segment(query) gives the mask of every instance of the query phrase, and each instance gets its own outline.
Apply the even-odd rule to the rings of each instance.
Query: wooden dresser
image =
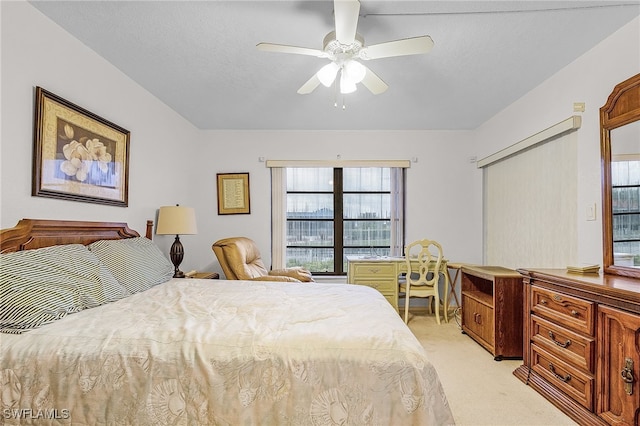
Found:
[[[524,342],[523,365],[514,371],[514,375],[537,391],[581,425],[638,425],[640,421],[640,315],[640,280],[604,274],[571,274],[562,269],[519,269],[524,278]]]

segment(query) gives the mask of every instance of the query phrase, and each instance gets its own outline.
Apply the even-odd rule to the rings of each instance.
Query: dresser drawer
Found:
[[[539,316],[550,320],[565,327],[577,332],[586,334],[594,337],[595,304],[591,302],[535,286],[532,286],[531,303],[531,310]]]
[[[591,411],[593,407],[594,376],[583,372],[562,361],[536,344],[531,344],[531,361],[532,369],[555,387],[569,396],[578,403]]]
[[[531,341],[544,348],[569,364],[590,373],[594,373],[594,338],[588,338],[567,329],[549,321],[543,319],[535,315],[531,315]]]
[[[352,265],[353,269],[353,276],[360,279],[365,278],[375,278],[373,279],[388,278],[395,279],[394,275],[396,271],[395,265],[387,263],[363,262],[365,263],[355,263]]]

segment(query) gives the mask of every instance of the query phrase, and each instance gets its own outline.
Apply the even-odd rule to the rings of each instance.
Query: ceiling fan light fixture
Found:
[[[347,72],[346,73],[349,79],[355,83],[360,83],[364,78],[366,74],[366,68],[360,63],[354,60],[349,60],[344,64],[344,68],[343,73]]]
[[[357,31],[358,22],[360,15],[360,0],[333,0],[335,29],[326,34],[323,40],[322,50],[310,48],[262,42],[257,44],[257,48],[262,51],[287,53],[312,56],[331,61],[315,73],[296,91],[300,94],[308,94],[314,91],[321,84],[326,87],[332,86],[342,94],[356,92],[358,83],[362,83],[365,88],[375,95],[381,94],[388,89],[388,85],[370,69],[359,61],[428,53],[434,46],[433,40],[427,35],[384,42],[372,45],[365,46],[364,39]],[[340,82],[336,81],[338,72],[340,72]]]
[[[340,93],[342,94],[346,94],[355,92],[357,90],[356,83],[343,71],[341,72],[340,87]]]
[[[326,87],[330,87],[335,80],[338,72],[340,68],[335,62],[331,62],[324,66],[317,72],[317,76],[321,83]]]

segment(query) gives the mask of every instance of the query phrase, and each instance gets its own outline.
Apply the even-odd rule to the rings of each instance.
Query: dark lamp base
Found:
[[[176,235],[174,242],[171,247],[170,252],[170,258],[174,266],[174,273],[173,278],[184,278],[185,275],[179,268],[184,256],[184,251],[182,243],[181,243],[178,235]]]

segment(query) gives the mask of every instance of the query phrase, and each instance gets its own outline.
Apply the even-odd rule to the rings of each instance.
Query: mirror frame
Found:
[[[602,192],[602,208],[603,214],[602,218],[603,230],[603,268],[605,273],[616,275],[640,278],[640,268],[636,268],[614,265],[613,240],[612,188],[611,165],[611,130],[640,120],[640,73],[616,85],[604,106],[600,108],[601,148]]]

